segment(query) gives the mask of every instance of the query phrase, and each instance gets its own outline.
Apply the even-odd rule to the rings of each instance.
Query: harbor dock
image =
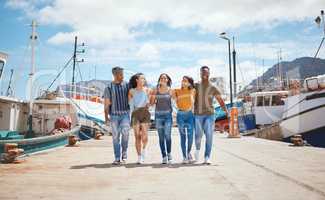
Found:
[[[136,164],[137,157],[135,149],[133,135],[131,131],[128,152],[128,163],[117,166],[112,165],[113,157],[112,141],[110,136],[105,136],[100,140],[91,140],[79,142],[75,147],[62,147],[24,157],[22,162],[18,164],[0,164],[0,200],[22,199],[26,200],[45,199],[86,199],[120,200],[188,199],[216,199],[221,200],[225,199],[242,200],[256,199],[261,200],[288,200],[325,199],[325,150],[321,148],[307,147],[294,147],[287,143],[250,137],[243,137],[230,140],[225,134],[215,133],[214,140],[212,158],[213,165],[203,165],[204,137],[202,143],[201,156],[202,160],[196,164],[182,164],[181,152],[178,131],[174,127],[172,135],[173,143],[172,149],[173,153],[173,164],[161,165],[161,156],[158,143],[158,137],[156,131],[149,131],[149,141],[145,163],[140,165]],[[193,153],[195,148],[193,143]]]

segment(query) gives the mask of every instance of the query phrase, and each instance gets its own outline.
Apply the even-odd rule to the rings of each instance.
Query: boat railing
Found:
[[[81,100],[86,100],[101,103],[103,102],[101,91],[96,88],[92,87],[76,86],[73,88],[72,89],[73,85],[69,86],[69,89],[66,89],[60,88],[60,90],[63,94],[65,97],[70,98]]]

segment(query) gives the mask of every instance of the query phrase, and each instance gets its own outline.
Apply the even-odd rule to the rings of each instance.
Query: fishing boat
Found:
[[[238,111],[238,119],[239,131],[242,133],[254,129],[256,126],[255,119],[255,115],[252,113],[250,108],[246,102],[245,103],[241,100],[236,100],[233,102],[233,106],[230,105],[232,104],[228,101],[225,102],[227,110],[231,111],[231,107],[237,107]],[[220,131],[222,132],[228,129],[229,125],[228,119],[225,113],[222,108],[218,105],[215,106],[215,110],[214,114],[215,124],[215,129]]]
[[[33,76],[35,71],[34,50],[34,43],[37,38],[35,29],[37,25],[33,20],[32,25],[31,47],[32,51],[32,64],[30,76],[29,75],[30,87],[29,93],[30,99],[27,101],[22,100],[9,96],[0,96],[0,153],[4,153],[4,146],[9,143],[14,143],[18,145],[18,148],[22,148],[25,153],[31,153],[68,144],[68,137],[77,134],[81,128],[78,124],[78,119],[75,108],[69,101],[64,100],[56,100],[43,98],[33,99],[32,94],[33,90]],[[67,120],[68,126],[64,128],[58,128],[56,123],[59,118],[70,119]],[[3,71],[7,57],[1,56],[0,61],[2,67],[1,71]]]
[[[32,153],[68,144],[68,137],[72,135],[78,135],[80,128],[78,124],[78,120],[74,106],[69,101],[56,101],[43,99],[35,100],[33,104],[32,127],[33,132],[29,132],[28,117],[28,102],[24,102],[16,99],[0,97],[0,107],[2,115],[0,118],[0,153],[3,153],[5,143],[14,143],[18,144],[18,147],[24,149],[25,153]],[[59,117],[65,117],[71,119],[71,128],[56,130],[54,125]]]
[[[57,88],[57,91],[70,101],[76,108],[77,112],[78,119],[81,126],[81,129],[79,133],[79,138],[82,140],[87,140],[95,137],[96,131],[100,131],[104,133],[111,132],[109,126],[105,126],[104,110],[104,106],[103,101],[102,94],[100,90],[94,87],[86,87],[78,85],[74,86],[74,90],[72,85],[65,85]]]
[[[325,120],[324,116],[325,110],[325,75],[321,75],[316,77],[311,77],[304,80],[304,90],[299,94],[294,95],[287,98],[285,102],[285,107],[280,124],[282,134],[285,141],[290,141],[291,137],[299,133],[305,141],[309,144],[313,146],[320,147],[325,147]]]
[[[269,91],[257,92],[250,94],[252,105],[252,112],[255,116],[256,120],[256,125],[259,126],[263,126],[270,125],[281,120],[283,112],[284,112],[285,108],[285,104],[284,100],[288,97],[289,92],[285,90],[281,90],[279,91]]]

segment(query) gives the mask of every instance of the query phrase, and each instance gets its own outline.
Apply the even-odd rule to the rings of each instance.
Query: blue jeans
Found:
[[[120,160],[121,158],[121,149],[122,151],[122,157],[126,159],[127,157],[127,152],[129,136],[130,124],[130,118],[129,114],[125,114],[123,115],[112,115],[110,116],[112,132],[113,144],[115,159],[116,160]]]
[[[190,154],[193,142],[193,138],[194,120],[194,116],[192,112],[193,111],[178,111],[177,114],[177,123],[180,135],[180,140],[183,157],[184,158],[188,158],[188,154]],[[186,145],[186,139],[187,141],[187,148]]]
[[[172,119],[172,114],[170,113],[156,113],[155,115],[156,127],[158,132],[160,149],[161,151],[162,157],[166,157],[166,156],[171,153],[171,137]],[[166,153],[166,147],[167,149],[167,154]]]
[[[213,140],[214,124],[214,115],[195,115],[195,142],[196,150],[200,150],[201,146],[201,140],[204,132],[206,139],[205,152],[204,156],[206,157],[204,158],[210,158],[212,147]]]

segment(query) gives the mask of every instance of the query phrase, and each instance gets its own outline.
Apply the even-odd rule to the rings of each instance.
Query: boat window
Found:
[[[272,97],[272,106],[275,106],[284,105],[284,101],[280,98],[282,97],[278,95],[276,95]]]
[[[263,106],[263,96],[258,96],[256,97],[257,99],[256,106]]]
[[[264,96],[264,106],[270,106],[271,96]]]

